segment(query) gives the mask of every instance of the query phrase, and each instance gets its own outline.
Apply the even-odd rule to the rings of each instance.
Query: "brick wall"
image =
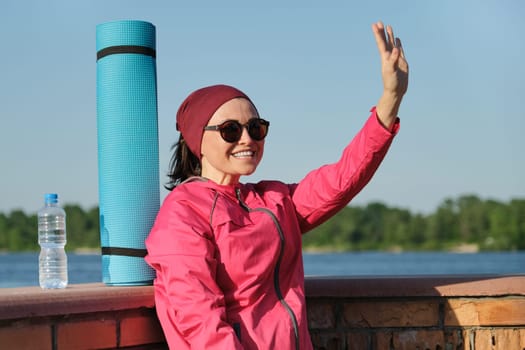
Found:
[[[316,349],[364,350],[375,349],[400,350],[404,349],[435,350],[482,349],[525,350],[525,276],[420,276],[416,277],[375,278],[321,278],[307,277],[305,285],[307,296],[308,317],[313,342]],[[0,289],[0,349],[107,349],[116,348],[139,349],[167,349],[165,341],[154,311],[152,286],[132,287],[109,287],[102,284],[72,285],[64,290],[42,290],[38,287]]]
[[[521,297],[505,298],[465,298],[457,299],[422,298],[415,300],[407,298],[375,299],[347,299],[339,300],[319,298],[309,300],[309,319],[313,341],[316,349],[429,349],[433,350],[450,349],[485,349],[520,350],[525,349],[525,300]],[[466,308],[458,307],[460,305],[470,305]]]

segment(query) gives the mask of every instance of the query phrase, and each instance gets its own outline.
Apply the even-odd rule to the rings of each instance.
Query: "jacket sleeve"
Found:
[[[305,178],[297,184],[292,186],[292,198],[300,226],[303,233],[312,229],[330,218],[346,205],[353,197],[359,193],[370,180],[386,154],[394,137],[399,129],[399,118],[391,129],[393,130],[388,130],[380,124],[374,106],[371,110],[371,114],[365,124],[344,150],[339,161],[322,167],[307,174]]]
[[[165,200],[150,234],[146,241],[147,253],[146,260],[156,271],[156,278],[154,283],[156,310],[170,348],[214,349],[243,349],[233,329],[226,321],[225,299],[222,292],[216,282],[217,261],[215,257],[215,245],[211,239],[210,228],[207,218],[200,214],[187,202],[177,200],[173,192]]]

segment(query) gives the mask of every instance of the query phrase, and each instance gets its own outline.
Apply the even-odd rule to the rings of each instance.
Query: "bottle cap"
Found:
[[[45,194],[45,202],[48,203],[57,203],[58,201],[58,195],[55,193],[49,193]]]

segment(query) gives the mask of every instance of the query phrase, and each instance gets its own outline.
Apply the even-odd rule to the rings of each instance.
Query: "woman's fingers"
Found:
[[[385,34],[384,27],[382,22],[377,22],[372,25],[373,33],[374,31],[374,36],[376,41],[377,47],[381,56],[385,55],[387,51],[387,40]]]
[[[400,54],[403,59],[405,59],[405,56],[403,47],[400,39],[398,38],[396,38],[396,45],[400,50]]]
[[[403,52],[400,39],[395,37],[391,26],[384,26],[382,22],[373,23],[372,27],[379,52],[383,61],[396,60],[400,56],[404,59],[404,52]],[[396,52],[398,50],[401,52]]]
[[[388,50],[391,51],[395,46],[396,41],[394,36],[392,27],[388,25],[386,29],[388,37],[387,46]]]

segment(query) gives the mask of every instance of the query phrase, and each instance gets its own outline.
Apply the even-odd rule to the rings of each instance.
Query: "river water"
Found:
[[[452,275],[463,274],[525,274],[525,252],[457,253],[433,252],[407,252],[399,253],[377,252],[368,252],[336,253],[304,253],[305,275],[326,276],[385,276],[443,274]],[[0,287],[38,286],[38,253],[5,253],[0,255]],[[92,254],[68,254],[69,284],[98,282],[102,280],[100,255]]]

